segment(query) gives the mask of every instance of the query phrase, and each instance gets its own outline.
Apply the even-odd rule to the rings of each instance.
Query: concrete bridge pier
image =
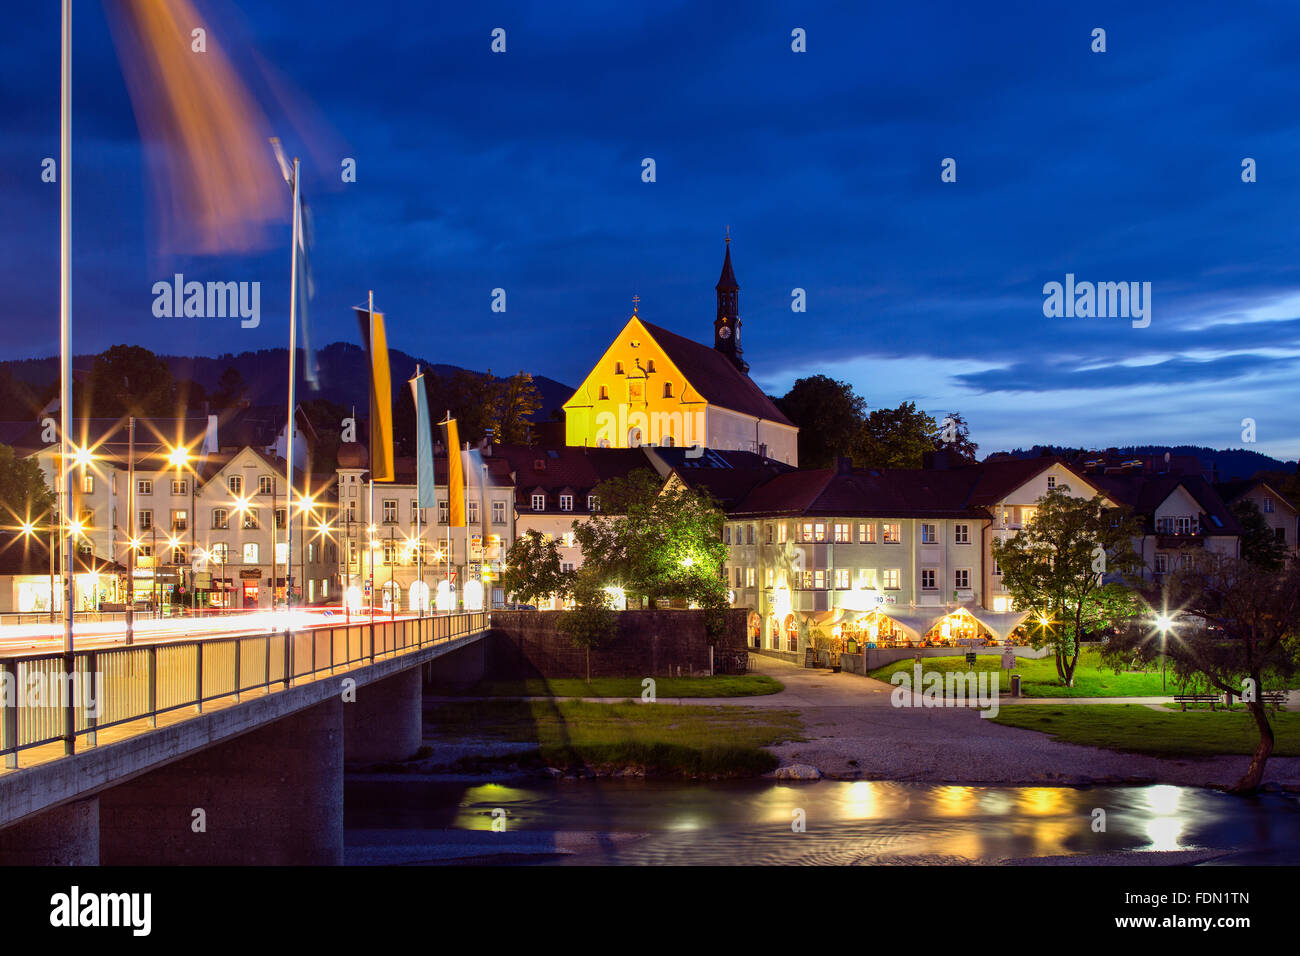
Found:
[[[0,831],[0,864],[8,866],[97,866],[100,862],[99,802],[96,796],[53,808]]]
[[[106,790],[99,795],[99,862],[104,865],[340,865],[343,859],[343,703],[335,695],[305,709]]]
[[[370,763],[406,760],[415,754],[422,742],[422,693],[420,668],[407,669],[387,678],[357,688],[355,701],[343,702],[344,758],[348,763]]]

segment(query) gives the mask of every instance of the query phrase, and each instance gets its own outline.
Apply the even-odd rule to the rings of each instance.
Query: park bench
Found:
[[[1210,703],[1212,712],[1216,703],[1220,702],[1220,695],[1216,694],[1184,694],[1184,695],[1174,695],[1174,701],[1182,704],[1182,711],[1186,711],[1188,703]]]
[[[1261,701],[1267,704],[1271,704],[1275,707],[1286,703],[1288,693],[1284,690],[1275,690],[1273,691],[1265,691],[1261,693]]]

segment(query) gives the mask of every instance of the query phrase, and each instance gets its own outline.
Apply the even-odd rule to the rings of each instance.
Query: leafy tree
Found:
[[[925,453],[935,449],[934,437],[939,426],[931,416],[917,409],[914,403],[906,402],[894,409],[876,409],[869,414],[864,427],[860,433],[855,460],[862,468],[921,468]]]
[[[494,441],[518,444],[529,443],[531,418],[541,408],[541,396],[529,373],[521,371],[516,375],[494,382],[496,397],[493,403],[491,425],[494,432]]]
[[[1256,723],[1260,740],[1245,774],[1232,788],[1232,792],[1249,795],[1259,789],[1267,760],[1274,749],[1275,738],[1261,694],[1267,679],[1274,682],[1271,689],[1284,688],[1300,665],[1300,561],[1290,558],[1279,571],[1270,571],[1251,561],[1204,552],[1193,555],[1162,581],[1161,612],[1151,609],[1140,621],[1133,620],[1107,643],[1106,656],[1115,661],[1133,658],[1150,662],[1165,653],[1179,678],[1204,677],[1210,685],[1226,693],[1240,695]]]
[[[12,447],[0,444],[0,505],[5,511],[4,523],[34,521],[53,511],[55,504],[55,495],[48,485],[43,472],[34,458],[16,456]]]
[[[1276,539],[1273,529],[1269,526],[1258,506],[1248,498],[1241,498],[1231,506],[1232,512],[1244,529],[1244,533],[1241,538],[1241,557],[1267,570],[1274,571],[1280,570],[1288,554],[1284,545]]]
[[[504,590],[524,603],[536,604],[552,596],[567,597],[571,588],[570,575],[562,571],[558,543],[554,540],[545,540],[542,533],[530,529],[526,534],[516,539],[506,556],[506,569],[501,579]]]
[[[866,422],[866,399],[856,394],[849,383],[835,380],[825,375],[819,374],[797,380],[789,391],[774,403],[800,429],[798,439],[798,455],[801,466],[808,468],[822,468],[834,466],[837,456],[850,456]]]
[[[937,451],[945,448],[964,461],[972,463],[977,461],[978,445],[970,440],[969,427],[960,412],[952,411],[941,422],[933,440]]]
[[[175,414],[173,376],[167,364],[150,351],[138,346],[116,345],[95,357],[82,399],[82,407],[87,415],[116,418],[126,415],[145,417],[167,417]]]
[[[590,651],[608,640],[616,632],[617,622],[613,595],[601,585],[595,574],[583,574],[581,568],[572,581],[572,595],[576,604],[572,610],[561,612],[558,626],[561,632],[567,634],[574,645],[585,650],[587,683],[591,682]]]
[[[1070,496],[1068,486],[1060,485],[1037,500],[1035,513],[1022,530],[1003,540],[994,539],[991,551],[1001,570],[1003,583],[1013,596],[1017,607],[1030,610],[1040,623],[1029,628],[1034,647],[1050,646],[1054,653],[1057,672],[1065,686],[1072,686],[1082,641],[1098,638],[1112,626],[1137,614],[1137,598],[1122,580],[1141,568],[1141,560],[1131,543],[1141,532],[1139,521],[1124,508],[1111,508],[1101,494],[1089,499]]]
[[[642,468],[622,478],[607,480],[595,489],[603,513],[599,519],[574,523],[573,530],[585,560],[575,579],[575,598],[581,606],[582,594],[593,594],[606,588],[621,587],[631,600],[641,599],[653,606],[656,601],[681,599],[709,611],[708,628],[715,635],[725,624],[725,610],[729,605],[722,570],[728,550],[721,540],[723,515],[708,495],[674,481],[664,486],[655,474]]]

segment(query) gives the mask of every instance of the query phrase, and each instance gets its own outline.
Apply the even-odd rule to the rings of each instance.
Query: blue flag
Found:
[[[423,374],[417,374],[410,382],[416,409],[417,456],[417,500],[421,508],[436,506],[434,461],[430,418]]]

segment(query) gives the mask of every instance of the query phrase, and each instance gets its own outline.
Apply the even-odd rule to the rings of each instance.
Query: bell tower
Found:
[[[729,226],[726,238],[726,251],[720,278],[716,286],[717,308],[714,326],[715,330],[714,348],[723,354],[743,373],[747,373],[750,366],[743,360],[738,301],[739,287],[733,271],[730,253]]]

